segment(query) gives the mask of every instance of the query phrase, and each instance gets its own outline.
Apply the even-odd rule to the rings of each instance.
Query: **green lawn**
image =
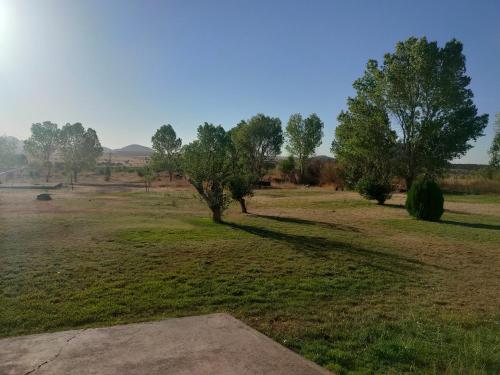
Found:
[[[251,215],[238,214],[236,205],[230,209],[222,226],[208,221],[206,209],[189,189],[162,193],[58,193],[52,202],[32,202],[33,192],[0,192],[0,337],[60,330],[78,327],[90,327],[218,312],[228,312],[281,343],[338,374],[407,373],[494,374],[500,367],[500,209],[486,214],[463,212],[464,208],[452,206],[478,200],[465,196],[446,196],[451,203],[441,223],[420,222],[409,218],[397,199],[384,208],[363,200],[352,193],[334,192],[321,189],[262,190],[250,202]],[[496,198],[488,198],[487,203],[500,206]]]

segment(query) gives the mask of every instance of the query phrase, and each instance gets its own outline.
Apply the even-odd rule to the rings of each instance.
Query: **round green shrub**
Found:
[[[357,182],[356,188],[360,195],[370,200],[376,200],[378,204],[382,205],[385,201],[391,197],[391,193],[392,189],[390,184],[386,182],[378,180],[379,179],[369,176],[364,176]]]
[[[436,182],[432,179],[428,177],[424,177],[415,181],[412,185],[407,195],[406,204],[406,208],[410,215],[411,215],[418,219],[430,221],[438,221],[441,217],[444,211],[443,205],[444,203],[444,198],[441,190]]]

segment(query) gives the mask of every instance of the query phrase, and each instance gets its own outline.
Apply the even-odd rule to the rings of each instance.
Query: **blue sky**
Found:
[[[463,42],[471,84],[480,113],[490,113],[490,123],[485,135],[461,162],[487,162],[487,150],[492,140],[494,112],[500,112],[500,1],[270,1],[234,1],[18,0],[0,0],[0,133],[27,138],[31,123],[50,120],[62,125],[67,122],[80,122],[97,130],[103,146],[119,147],[132,143],[149,145],[152,134],[162,124],[170,122],[186,143],[196,136],[196,127],[205,121],[223,125],[227,129],[258,112],[280,117],[284,124],[292,112],[317,113],[325,123],[325,136],[318,154],[328,154],[338,113],[345,105],[347,96],[353,95],[352,82],[361,75],[367,60],[373,58],[380,60],[385,52],[392,51],[396,42],[411,36],[424,36],[441,44],[454,37]]]

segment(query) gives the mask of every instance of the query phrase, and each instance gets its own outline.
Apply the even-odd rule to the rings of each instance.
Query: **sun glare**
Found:
[[[5,1],[0,0],[0,43],[2,43],[3,44],[6,40],[8,36],[10,28],[11,22],[12,22],[11,17],[12,15]]]

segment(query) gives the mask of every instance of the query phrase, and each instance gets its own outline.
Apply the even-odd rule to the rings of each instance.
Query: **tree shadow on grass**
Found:
[[[448,220],[442,220],[438,222],[442,224],[443,224],[459,226],[471,228],[481,229],[496,230],[500,230],[500,225],[491,224],[475,223],[460,222],[456,221]]]
[[[404,204],[396,204],[386,203],[382,206],[390,208],[402,209],[406,209]],[[469,212],[446,209],[445,208],[445,212],[456,214],[466,215],[470,215],[470,213]]]
[[[425,266],[431,266],[423,262],[405,257],[392,253],[372,250],[356,245],[352,243],[339,241],[317,236],[305,236],[276,231],[260,227],[234,223],[226,222],[224,224],[234,229],[240,230],[270,240],[285,243],[293,248],[297,251],[311,257],[329,259],[333,253],[344,255],[349,255],[363,260],[362,264],[387,272],[398,274],[403,274],[403,272],[414,271]],[[437,266],[431,265],[435,268],[442,268]]]
[[[405,206],[401,204],[385,203],[383,206],[385,207],[401,209],[405,209]]]
[[[309,220],[291,217],[277,216],[271,215],[253,214],[249,214],[252,216],[267,219],[273,220],[281,222],[297,224],[318,226],[325,227],[330,229],[347,231],[354,232],[361,232],[358,228],[352,226],[340,224],[325,222]]]

